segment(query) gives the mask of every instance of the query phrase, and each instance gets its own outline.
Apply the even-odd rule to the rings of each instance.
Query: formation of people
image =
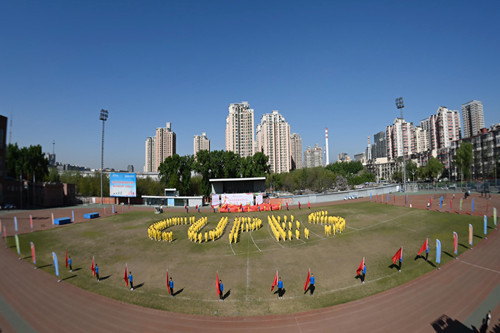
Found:
[[[272,215],[268,217],[268,223],[275,240],[279,242],[280,241],[290,241],[294,238],[299,240],[301,236],[301,224],[299,220],[295,220],[294,215],[291,215],[289,220],[286,214],[281,221],[281,216],[276,216]],[[303,228],[304,238],[308,239],[310,234],[308,228]],[[295,230],[293,229],[295,225]]]
[[[258,218],[242,217],[235,217],[232,228],[229,234],[229,243],[237,243],[239,239],[240,232],[246,232],[258,230],[262,227],[262,220]]]
[[[173,242],[173,231],[166,231],[166,229],[172,226],[193,224],[195,221],[195,216],[188,217],[174,217],[166,219],[156,222],[152,224],[148,227],[148,237],[153,240],[160,241],[164,241]]]
[[[311,213],[308,217],[309,223],[320,224],[324,226],[324,232],[326,236],[336,235],[336,233],[342,233],[345,229],[346,223],[345,219],[339,216],[328,216],[328,211],[319,211]]]

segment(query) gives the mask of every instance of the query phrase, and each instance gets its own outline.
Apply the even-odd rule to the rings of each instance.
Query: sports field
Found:
[[[474,243],[482,239],[483,217],[436,212],[365,202],[287,211],[234,214],[193,213],[189,214],[177,212],[155,215],[151,212],[130,212],[47,230],[20,235],[22,257],[29,261],[31,256],[29,242],[34,241],[37,254],[37,266],[53,274],[51,251],[58,255],[62,280],[82,288],[126,302],[177,312],[222,316],[266,315],[303,311],[345,302],[392,288],[434,269],[435,251],[435,238],[440,239],[442,244],[442,265],[453,258],[452,232],[459,234],[459,254],[468,249],[468,224],[472,224],[475,232]],[[229,218],[223,237],[213,242],[198,244],[187,240],[187,225],[171,227],[175,241],[171,243],[152,241],[147,236],[147,229],[150,224],[161,219],[177,216],[199,218],[206,215],[209,224],[202,230],[214,229],[222,216]],[[272,214],[290,219],[291,215],[301,222],[301,239],[277,243],[273,237],[266,217]],[[346,219],[346,231],[331,237],[325,237],[323,225],[308,223],[308,213],[324,210],[331,216],[340,216]],[[238,244],[230,244],[228,237],[234,218],[240,216],[261,218],[264,226],[259,230],[241,233]],[[283,279],[286,292],[281,301],[270,290],[276,270]],[[309,267],[316,277],[316,290],[313,296],[304,294],[303,287]],[[405,247],[402,273],[392,266],[391,258],[401,246]],[[134,284],[140,287],[133,291],[126,288],[123,278],[125,263],[134,275]],[[366,282],[363,286],[355,274],[362,257],[366,257],[367,271]],[[415,256],[427,236],[431,247],[429,262]],[[227,295],[224,302],[218,302],[216,288],[216,271],[223,281]],[[167,267],[175,282],[176,297],[168,296],[165,279]],[[92,255],[100,267],[101,283],[96,281],[91,272]],[[64,267],[64,257],[66,249],[73,260],[73,273]],[[310,229],[310,239],[304,239],[303,227]],[[8,245],[14,247],[14,238],[8,237]]]

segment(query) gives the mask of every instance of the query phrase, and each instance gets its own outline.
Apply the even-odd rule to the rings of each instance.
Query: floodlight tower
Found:
[[[403,191],[406,192],[406,158],[405,154],[404,139],[403,141]],[[404,122],[403,113],[404,103],[402,97],[398,97],[400,98],[396,98],[395,103],[398,109],[400,110],[401,114],[401,124],[403,127],[403,120]],[[409,133],[406,134],[409,135]]]
[[[101,206],[103,203],[103,166],[104,146],[104,134],[105,122],[108,118],[108,111],[101,108],[99,120],[103,121],[102,122],[102,136],[101,155],[101,175],[100,179],[101,183]]]

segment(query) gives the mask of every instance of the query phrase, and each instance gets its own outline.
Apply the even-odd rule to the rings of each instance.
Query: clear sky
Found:
[[[404,118],[416,124],[436,111],[440,104],[459,111],[463,103],[476,99],[483,101],[486,126],[500,121],[500,1],[238,1],[4,1],[0,2],[0,113],[12,119],[12,141],[22,146],[41,144],[45,152],[52,152],[53,139],[58,162],[76,164],[94,168],[99,168],[102,123],[99,119],[100,108],[109,109],[109,118],[105,126],[105,166],[123,170],[131,163],[137,171],[143,171],[145,139],[169,121],[177,135],[177,152],[181,155],[193,154],[193,135],[206,132],[213,150],[223,150],[225,123],[229,104],[247,100],[255,111],[255,125],[264,113],[279,110],[289,123],[292,131],[302,135],[304,149],[315,144],[324,145],[324,128],[328,126],[330,135],[330,162],[335,161],[339,152],[351,155],[365,150],[367,137],[385,129],[399,114],[394,103],[395,98],[402,96],[405,102]]]

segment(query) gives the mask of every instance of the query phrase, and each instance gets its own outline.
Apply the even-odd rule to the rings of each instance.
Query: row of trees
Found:
[[[44,181],[46,176],[49,174],[48,168],[49,162],[44,156],[41,145],[37,145],[19,148],[16,142],[15,144],[7,144],[6,162],[7,176],[16,179],[20,179]]]

